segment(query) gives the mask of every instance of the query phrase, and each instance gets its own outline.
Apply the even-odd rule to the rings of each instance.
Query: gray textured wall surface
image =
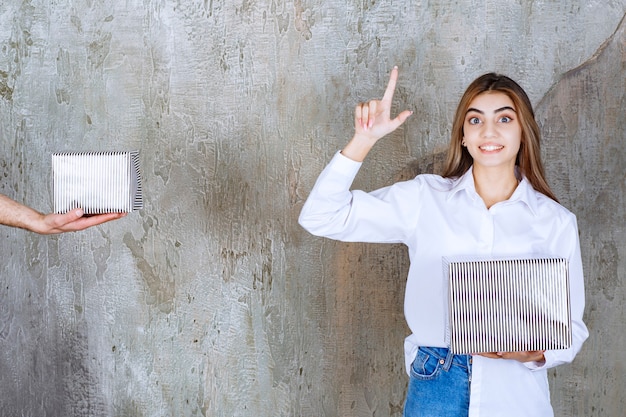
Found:
[[[221,1],[7,0],[0,3],[0,192],[43,211],[50,212],[50,154],[55,151],[140,149],[144,177],[145,209],[121,220],[78,233],[46,237],[2,226],[0,235],[0,416],[400,416],[407,379],[403,371],[402,342],[407,332],[401,309],[408,260],[404,247],[339,243],[310,236],[295,223],[303,202],[324,164],[350,138],[353,106],[363,100],[381,96],[390,68],[397,63],[401,71],[394,106],[416,110],[404,127],[376,146],[354,184],[367,190],[440,167],[455,104],[466,85],[483,72],[495,70],[517,79],[529,92],[545,135],[544,153],[550,182],[563,203],[578,215],[587,284],[589,339],[574,363],[550,371],[553,402],[557,416],[621,416],[626,406],[625,284],[626,280],[626,118],[626,3],[622,0],[513,1],[505,0],[429,1],[257,0]]]

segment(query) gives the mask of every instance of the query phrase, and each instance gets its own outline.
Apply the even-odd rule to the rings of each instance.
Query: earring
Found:
[[[462,144],[463,145],[461,146],[466,147],[466,143],[463,139]]]

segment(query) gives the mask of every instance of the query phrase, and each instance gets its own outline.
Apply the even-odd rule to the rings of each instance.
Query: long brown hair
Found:
[[[463,128],[466,112],[471,102],[479,95],[486,92],[500,92],[506,94],[512,101],[515,106],[522,132],[520,148],[516,160],[516,164],[521,172],[528,180],[534,189],[554,200],[558,201],[546,181],[540,153],[540,134],[538,125],[535,119],[531,103],[525,91],[514,81],[508,77],[494,73],[487,73],[474,80],[467,88],[460,101],[455,114],[447,158],[443,174],[444,177],[454,178],[462,176],[473,165],[473,160],[466,148],[462,146],[464,133]]]

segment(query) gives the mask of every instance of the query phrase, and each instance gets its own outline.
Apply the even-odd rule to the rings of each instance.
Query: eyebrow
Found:
[[[499,108],[494,111],[494,114],[500,113],[500,112],[508,110],[512,111],[516,113],[516,110],[513,108],[509,106],[506,106]],[[466,111],[466,115],[467,114],[471,112],[476,112],[482,115],[484,115],[484,112],[478,109],[474,108],[470,108]]]

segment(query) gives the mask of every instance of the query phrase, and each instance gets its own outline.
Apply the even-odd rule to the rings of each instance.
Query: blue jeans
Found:
[[[404,417],[459,417],[468,416],[471,378],[471,368],[472,360],[470,355],[453,355],[447,348],[429,347],[420,347],[410,370],[410,378],[404,410]]]

